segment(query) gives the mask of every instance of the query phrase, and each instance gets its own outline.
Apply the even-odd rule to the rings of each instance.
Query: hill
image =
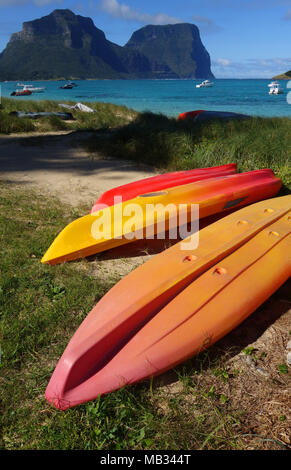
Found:
[[[286,80],[290,80],[291,78],[291,70],[287,72],[276,76],[272,78],[278,80],[280,79],[283,80],[283,79]]]
[[[158,26],[149,25],[142,28],[134,33],[131,38],[125,46],[125,50],[138,51],[146,57],[151,65],[152,74],[160,78],[190,78],[194,77],[201,78],[213,78],[210,68],[210,57],[201,41],[199,30],[194,24],[181,24]]]
[[[64,10],[55,10],[50,14],[39,19],[23,23],[23,29],[19,32],[13,34],[6,48],[0,55],[0,80],[32,80],[65,78],[70,79],[79,79],[96,78],[100,79],[135,78],[208,78],[213,77],[210,66],[210,57],[201,41],[198,28],[191,24],[181,24],[161,26],[147,26],[135,32],[129,42],[123,47],[113,43],[107,40],[103,31],[97,28],[91,19],[75,14],[69,9]]]

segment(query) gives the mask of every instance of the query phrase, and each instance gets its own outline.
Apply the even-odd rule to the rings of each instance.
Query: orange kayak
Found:
[[[164,251],[139,267],[120,281],[102,298],[76,331],[59,361],[49,383],[45,393],[47,400],[60,409],[65,409],[93,399],[100,395],[113,391],[121,387],[164,372],[201,351],[231,331],[253,312],[291,276],[291,195],[259,202],[229,215],[200,231],[199,247],[194,250],[185,250],[181,242]]]
[[[165,230],[169,225],[173,228],[188,221],[192,213],[193,204],[199,205],[199,218],[202,219],[215,214],[227,212],[233,209],[248,205],[257,201],[275,196],[281,188],[281,181],[270,169],[266,169],[238,174],[216,177],[179,186],[152,193],[143,194],[135,198],[88,215],[78,219],[69,224],[57,237],[42,258],[42,263],[56,264],[92,255],[143,238],[149,234],[162,236],[162,222],[165,221]]]

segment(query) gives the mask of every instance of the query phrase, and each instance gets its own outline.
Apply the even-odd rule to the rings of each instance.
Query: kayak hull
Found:
[[[189,121],[198,122],[218,120],[237,120],[248,119],[251,117],[248,115],[243,115],[245,114],[223,111],[214,111],[200,110],[195,111],[191,111],[182,113],[178,116],[178,121],[185,121],[185,120]]]
[[[220,166],[183,171],[162,174],[140,180],[124,185],[116,187],[103,193],[93,206],[91,210],[91,213],[97,212],[107,206],[111,206],[115,204],[115,197],[121,197],[123,202],[136,197],[147,192],[153,192],[168,188],[177,186],[181,184],[185,184],[217,176],[222,176],[236,173],[236,164],[228,164]]]
[[[120,281],[102,298],[76,331],[57,365],[46,390],[46,399],[60,409],[65,409],[93,399],[102,394],[108,393],[121,387],[164,372],[208,347],[236,327],[283,284],[291,274],[290,240],[291,226],[291,195],[258,203],[240,210],[201,230],[199,247],[195,250],[185,250],[179,243],[153,258]]]
[[[199,209],[198,218],[202,219],[215,214],[226,213],[232,210],[276,195],[280,189],[282,183],[280,179],[276,178],[272,170],[256,170],[256,171],[213,178],[167,189],[160,192],[144,194],[123,203],[111,206],[94,214],[87,215],[71,223],[59,234],[42,259],[42,263],[56,264],[92,255],[143,238],[149,234],[163,236],[162,229],[166,231],[168,227],[176,228],[183,218],[184,225],[190,220],[194,203]],[[136,212],[133,222],[131,212],[134,208]],[[162,226],[163,219],[166,223]]]

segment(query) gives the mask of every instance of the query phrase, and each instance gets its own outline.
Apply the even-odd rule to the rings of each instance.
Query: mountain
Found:
[[[278,75],[272,78],[277,80],[279,79],[283,80],[283,79],[287,80],[291,80],[291,70],[287,72],[280,75]]]
[[[69,10],[56,10],[50,14],[40,19],[24,23],[22,31],[13,34],[6,48],[0,55],[0,78],[12,79],[50,79],[64,77],[77,78],[117,78],[123,73],[127,73],[119,58],[117,50],[118,46],[112,48],[110,42],[106,40],[104,33],[96,27],[91,19],[76,15]]]
[[[146,56],[150,63],[153,76],[160,78],[213,78],[211,71],[210,57],[201,41],[199,30],[195,25],[186,23],[182,24],[158,26],[148,25],[135,32],[125,46],[126,49],[137,51]]]
[[[82,79],[97,78],[101,79],[134,78],[212,78],[209,55],[201,41],[198,28],[191,24],[181,24],[161,26],[147,26],[135,32],[126,45],[122,47],[107,40],[103,31],[97,28],[91,19],[75,14],[71,11],[66,9],[54,11],[50,14],[39,19],[23,23],[22,31],[13,34],[5,49],[0,55],[0,80],[32,80],[66,78],[71,79]]]

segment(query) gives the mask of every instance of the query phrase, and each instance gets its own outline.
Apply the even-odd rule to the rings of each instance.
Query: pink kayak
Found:
[[[122,202],[135,198],[141,194],[158,191],[164,189],[190,183],[197,181],[220,176],[224,176],[234,174],[236,173],[236,164],[227,164],[225,165],[207,168],[202,168],[191,170],[174,172],[161,174],[116,187],[103,193],[91,209],[91,213],[93,213],[104,208],[104,206],[110,206],[114,205],[114,196],[122,196]]]

